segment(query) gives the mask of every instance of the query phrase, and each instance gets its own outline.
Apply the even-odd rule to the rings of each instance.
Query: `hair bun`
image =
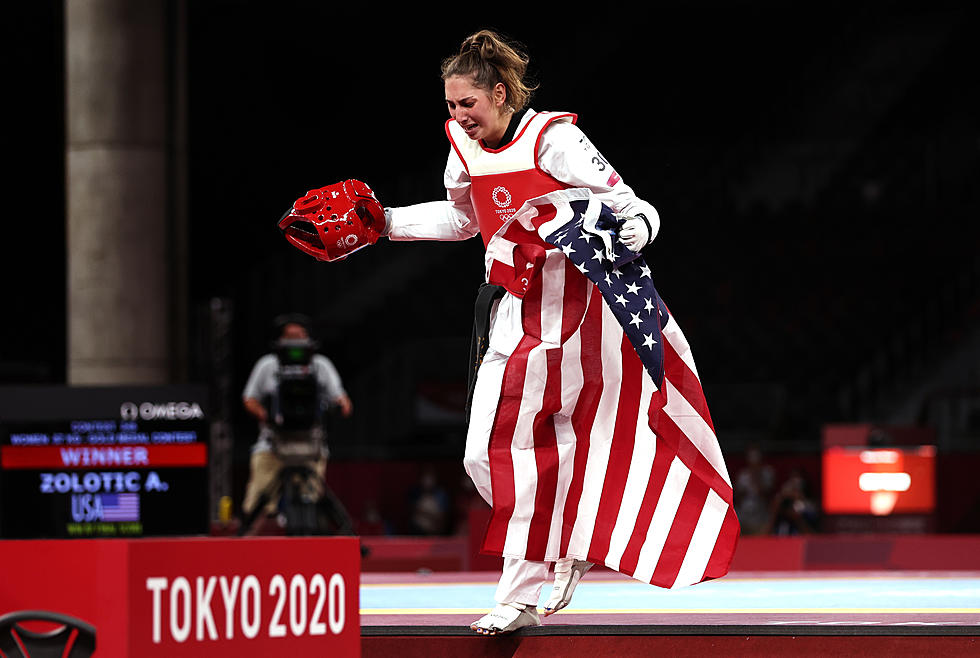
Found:
[[[515,42],[510,42],[491,30],[482,30],[469,36],[462,41],[457,55],[442,61],[442,80],[455,76],[472,76],[475,86],[485,90],[492,90],[497,83],[503,82],[507,90],[507,104],[514,110],[525,108],[531,92],[535,87],[524,80],[527,68],[528,59],[521,46]]]
[[[460,52],[462,54],[467,52],[474,51],[483,59],[492,60],[497,53],[496,45],[493,36],[485,31],[482,31],[471,36],[463,45]]]

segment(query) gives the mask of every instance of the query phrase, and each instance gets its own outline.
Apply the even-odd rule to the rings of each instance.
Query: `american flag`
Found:
[[[620,221],[587,190],[570,189],[530,200],[493,238],[487,248],[488,279],[522,298],[523,337],[508,361],[489,446],[493,510],[483,547],[484,553],[542,561],[573,557],[604,565],[645,582],[664,587],[685,586],[727,574],[739,534],[731,484],[687,340],[654,287],[652,270],[641,256],[628,251],[614,236]]]
[[[103,521],[113,522],[140,521],[140,509],[139,494],[133,493],[119,493],[117,494],[101,494],[101,502],[103,513]]]

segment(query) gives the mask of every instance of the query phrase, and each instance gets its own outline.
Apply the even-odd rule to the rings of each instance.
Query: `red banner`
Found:
[[[137,657],[242,655],[246,656],[360,655],[359,584],[360,562],[359,541],[355,538],[298,537],[114,540],[37,540],[4,542],[5,581],[0,590],[0,614],[24,610],[47,610],[71,615],[96,626],[97,655]]]
[[[182,467],[207,465],[207,446],[202,443],[190,443],[185,445],[93,446],[89,445],[75,446],[3,446],[0,450],[0,466],[5,469],[70,469]]]

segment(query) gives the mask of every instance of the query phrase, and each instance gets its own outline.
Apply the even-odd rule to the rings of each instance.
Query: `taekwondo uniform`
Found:
[[[488,348],[476,375],[463,464],[481,496],[494,508],[483,551],[504,557],[504,569],[494,598],[500,603],[521,603],[536,606],[551,563],[563,557],[597,562],[662,587],[694,583],[726,572],[738,532],[731,506],[731,486],[713,434],[703,432],[707,410],[700,416],[696,441],[700,463],[689,450],[682,466],[676,465],[678,449],[661,450],[660,472],[654,466],[656,436],[646,421],[646,408],[663,385],[642,374],[635,355],[625,368],[636,373],[636,398],[631,418],[618,418],[622,398],[610,394],[627,370],[601,369],[602,352],[620,352],[619,342],[607,349],[612,318],[582,264],[573,267],[570,245],[561,247],[539,226],[570,208],[569,199],[588,201],[590,212],[602,206],[616,213],[647,218],[654,238],[660,225],[657,211],[634,193],[576,125],[575,114],[527,111],[514,119],[498,149],[468,138],[455,121],[446,121],[446,131],[452,146],[444,175],[447,200],[387,209],[390,240],[463,240],[480,233],[486,247],[486,280],[507,290],[492,309]],[[659,553],[677,551],[664,536],[681,505],[670,506],[666,520],[646,512],[643,502],[655,476],[663,486],[669,475],[683,492],[689,480],[709,480],[718,500],[702,495],[694,526],[704,514],[731,547],[726,559],[710,552],[684,569],[680,559],[667,577],[658,565]],[[675,323],[656,328],[674,336],[673,342],[688,361],[687,379],[697,379],[686,343]],[[611,506],[610,490],[625,503]],[[641,532],[634,532],[637,519],[646,515]],[[688,532],[685,546],[697,543]]]

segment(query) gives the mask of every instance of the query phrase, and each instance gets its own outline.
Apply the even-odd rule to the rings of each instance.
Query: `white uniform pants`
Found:
[[[488,447],[507,360],[523,335],[521,320],[521,299],[507,293],[497,303],[491,317],[488,349],[479,369],[473,395],[464,458],[464,467],[482,498],[492,506],[492,499]],[[504,557],[503,570],[494,598],[499,603],[516,602],[537,606],[543,585],[548,579],[549,563]]]

